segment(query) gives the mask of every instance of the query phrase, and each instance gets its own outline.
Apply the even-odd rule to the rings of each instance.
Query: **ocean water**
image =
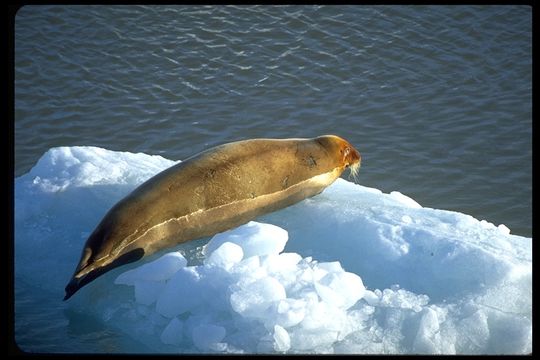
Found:
[[[526,6],[295,6],[25,6],[17,12],[15,26],[15,176],[25,174],[46,150],[54,146],[93,145],[115,150],[152,153],[179,160],[217,144],[252,137],[308,137],[329,133],[338,134],[352,142],[364,156],[359,183],[389,191],[398,190],[432,207],[460,211],[495,222],[507,224],[514,233],[531,237],[532,137],[532,65],[531,8]]]
[[[206,148],[226,142],[255,137],[309,137],[332,132],[349,140],[363,155],[358,183],[387,192],[398,190],[427,207],[459,211],[496,224],[504,223],[514,234],[532,237],[532,7],[522,6],[24,6],[15,18],[15,177],[26,174],[47,150],[56,146],[94,145],[112,150],[162,155],[169,159],[183,159]],[[58,324],[72,316],[49,298],[40,300],[51,309],[38,314],[59,320],[36,328],[25,319],[32,318],[32,306],[40,299],[26,289],[16,291],[21,321],[17,324],[18,338],[39,351],[69,351],[84,343],[87,350],[96,344],[114,347],[114,336],[74,329]],[[66,334],[73,334],[65,344],[54,340]]]

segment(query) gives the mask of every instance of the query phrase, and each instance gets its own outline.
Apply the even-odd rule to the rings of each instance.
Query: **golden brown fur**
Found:
[[[222,232],[240,225],[266,213],[280,209],[319,193],[341,175],[344,170],[350,166],[355,177],[360,161],[360,154],[345,140],[332,134],[311,139],[256,139],[234,142],[211,148],[167,169],[145,182],[111,208],[87,240],[78,266],[66,290],[65,301],[80,288],[97,277],[113,268],[183,242]]]

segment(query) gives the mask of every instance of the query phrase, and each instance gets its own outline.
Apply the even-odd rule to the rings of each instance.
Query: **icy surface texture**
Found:
[[[397,190],[388,194],[339,179],[321,194],[213,237],[205,246],[184,244],[113,270],[81,289],[69,302],[69,306],[98,318],[114,331],[121,331],[157,352],[200,353],[270,353],[519,354],[532,352],[532,239],[515,236],[503,223],[497,226],[462,213],[425,208]],[[16,279],[45,289],[58,300],[78,261],[84,241],[110,207],[143,181],[175,163],[159,156],[116,152],[94,147],[63,147],[50,149],[30,172],[15,180],[15,263]]]

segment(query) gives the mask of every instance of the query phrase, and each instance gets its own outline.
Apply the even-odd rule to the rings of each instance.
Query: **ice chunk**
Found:
[[[203,350],[215,350],[219,349],[219,344],[224,338],[226,334],[226,329],[221,326],[210,324],[202,324],[197,326],[193,330],[193,334],[192,336],[193,342],[198,349]]]
[[[337,273],[344,272],[344,270],[341,265],[339,261],[336,261],[332,262],[322,262],[317,264],[316,268],[325,270],[327,272],[333,272]]]
[[[373,306],[379,305],[380,297],[374,292],[366,289],[364,293],[363,299],[370,305]]]
[[[296,351],[305,352],[314,352],[321,353],[330,352],[329,346],[330,346],[338,340],[339,331],[335,330],[325,329],[321,324],[315,328],[308,330],[302,327],[291,330],[289,333],[291,340],[291,348]],[[319,319],[319,323],[321,323],[323,319]]]
[[[288,239],[288,235],[287,231],[275,225],[259,223],[253,221],[234,229],[215,235],[205,247],[203,253],[207,256],[224,243],[231,242],[241,246],[244,253],[244,259],[256,255],[262,255],[277,254],[282,252]]]
[[[299,299],[286,298],[281,300],[278,302],[273,304],[272,307],[271,316],[269,316],[269,321],[274,322],[284,328],[288,328],[296,325],[300,323],[305,317],[306,309],[307,302],[303,300]]]
[[[287,331],[282,327],[278,325],[274,325],[274,333],[273,337],[275,341],[274,345],[274,349],[279,352],[284,352],[290,349],[290,337]]]
[[[161,281],[157,281],[137,280],[134,285],[135,285],[135,298],[137,303],[146,305],[150,305],[156,301],[165,287],[165,282]]]
[[[319,302],[308,304],[305,317],[299,325],[308,332],[319,332],[336,331],[336,339],[339,332],[343,330],[347,322],[345,309],[337,307],[333,304],[322,301]]]
[[[286,293],[284,288],[281,283],[272,277],[268,276],[250,283],[243,285],[239,290],[233,291],[230,297],[230,302],[233,310],[242,315],[248,317],[264,317],[265,310],[269,308],[272,303],[286,298]]]
[[[297,265],[302,258],[299,254],[293,253],[282,253],[280,254],[275,254],[263,256],[261,260],[261,266],[266,272],[268,274],[276,278],[285,287],[289,286],[297,281]]]
[[[186,266],[187,260],[178,252],[170,252],[151,262],[142,265],[134,269],[126,271],[117,277],[114,283],[117,284],[134,285],[136,281],[140,280],[145,281],[160,281],[167,280],[181,268]]]
[[[163,343],[171,345],[178,345],[182,342],[183,328],[183,324],[178,318],[174,317],[170,321],[161,334],[160,338]]]
[[[333,304],[338,307],[347,309],[354,305],[357,301],[363,297],[365,288],[360,277],[355,274],[347,272],[333,272],[325,275],[319,280],[315,282],[315,289],[323,301]]]
[[[171,318],[191,310],[201,304],[201,297],[204,290],[204,285],[200,284],[200,276],[196,267],[188,267],[186,268],[181,268],[167,283],[161,294],[157,300],[156,307],[156,311],[162,315]]]
[[[499,231],[503,234],[508,235],[510,234],[510,230],[506,225],[502,224],[498,225],[498,227]]]
[[[262,260],[262,265],[266,270],[269,274],[278,273],[284,273],[293,271],[296,269],[296,265],[303,259],[299,254],[293,253],[282,253],[280,254],[274,254],[265,256]]]
[[[236,274],[243,274],[247,275],[249,274],[253,275],[253,273],[261,269],[262,274],[266,275],[266,271],[262,270],[260,266],[260,258],[257,256],[251,256],[253,257],[246,258],[235,264],[230,270],[231,273]]]
[[[489,350],[483,350],[484,353],[488,352],[495,354],[513,354],[517,353],[524,354],[530,354],[532,351],[532,323],[527,317],[523,316],[515,317],[515,314],[507,313],[497,310],[491,309],[487,315],[488,319],[489,333],[489,340],[488,344]]]
[[[468,354],[483,353],[486,351],[487,344],[489,340],[490,333],[487,316],[483,310],[477,310],[472,314],[458,321],[457,326],[457,337],[456,346],[460,353]]]
[[[408,309],[412,309],[417,312],[422,311],[422,306],[426,305],[429,301],[429,297],[426,295],[418,295],[403,289],[386,289],[382,292],[382,296],[380,300],[380,306],[394,307],[399,308]]]
[[[157,172],[175,164],[175,162],[156,155],[136,154],[125,152],[112,152],[101,148],[90,146],[76,146],[72,147],[57,147],[49,149],[39,160],[30,172],[34,185],[38,187],[45,192],[56,192],[64,190],[70,187],[84,187],[112,183],[125,183],[142,182]],[[127,164],[139,164],[136,167]]]
[[[243,257],[243,252],[242,248],[238,245],[230,242],[225,242],[210,254],[210,255],[205,261],[205,265],[218,266],[227,269],[229,269],[236,263],[240,262]]]
[[[413,346],[413,352],[420,354],[436,354],[440,353],[440,348],[437,346],[440,341],[440,329],[437,314],[433,309],[425,308]]]

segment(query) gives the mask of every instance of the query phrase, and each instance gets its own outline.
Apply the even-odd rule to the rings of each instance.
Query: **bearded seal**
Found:
[[[83,249],[79,264],[65,290],[65,301],[82,287],[106,272],[121,265],[136,261],[159,250],[171,247],[187,241],[208,236],[234,228],[262,215],[291,205],[319,193],[337,179],[345,169],[350,167],[352,176],[356,176],[361,160],[360,154],[349,142],[335,135],[326,135],[308,139],[251,139],[224,144],[199,153],[159,173],[142,184],[111,208],[88,238]]]

